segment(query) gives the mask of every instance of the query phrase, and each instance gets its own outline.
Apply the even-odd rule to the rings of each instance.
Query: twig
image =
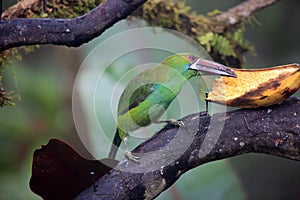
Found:
[[[140,155],[140,164],[124,160],[114,169],[97,181],[98,185],[96,193],[93,193],[93,188],[92,186],[80,194],[76,199],[102,199],[152,199],[168,188],[184,173],[192,169],[205,163],[247,153],[263,153],[282,157],[300,161],[300,100],[294,98],[286,101],[284,103],[267,108],[255,109],[251,110],[247,109],[242,109],[227,113],[225,119],[223,114],[216,114],[211,117],[207,116],[199,116],[199,114],[190,115],[182,119],[186,126],[180,128],[169,126],[164,128],[149,140],[137,147],[133,152]],[[243,117],[246,113],[248,120],[253,121],[252,128],[256,131],[249,131],[244,121]],[[219,125],[224,120],[224,127]]]
[[[247,0],[221,14],[216,16],[215,19],[218,21],[222,21],[228,23],[226,24],[234,25],[241,22],[241,20],[246,19],[251,16],[255,12],[260,10],[275,3],[280,0]]]
[[[248,122],[245,116],[243,116],[246,126],[249,131],[251,131],[250,127],[249,126]]]

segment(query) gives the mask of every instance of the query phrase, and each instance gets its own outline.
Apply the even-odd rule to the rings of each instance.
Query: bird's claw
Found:
[[[179,120],[172,119],[168,120],[160,120],[155,123],[167,123],[174,126],[180,126],[178,127],[184,126],[184,122]]]
[[[139,161],[137,160],[141,159],[137,156],[134,156],[131,151],[127,150],[124,152],[124,156],[128,159],[137,163],[139,163]]]
[[[182,126],[184,126],[184,122],[179,120],[171,119],[170,121],[169,119],[169,124],[181,127]]]

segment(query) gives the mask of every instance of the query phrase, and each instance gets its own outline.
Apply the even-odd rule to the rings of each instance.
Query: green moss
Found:
[[[217,21],[213,17],[221,13],[221,11],[217,10],[210,12],[206,15],[201,15],[191,10],[192,9],[183,2],[176,2],[169,0],[149,0],[132,15],[136,18],[142,18],[151,26],[158,26],[175,30],[188,35],[203,45],[213,58],[217,61],[231,66],[240,67],[243,63],[243,58],[242,53],[247,52],[254,52],[254,49],[251,43],[244,38],[245,26],[245,21],[232,27],[227,25],[223,22]]]
[[[26,9],[21,15],[15,17],[30,18],[72,18],[83,15],[88,12],[92,9],[96,7],[102,0],[50,0],[52,1],[47,1],[45,6],[40,3],[43,1],[39,1],[29,9]],[[6,66],[8,66],[13,62],[17,60],[22,60],[22,53],[28,53],[36,49],[38,45],[34,46],[27,46],[16,48],[9,49],[2,52],[0,52],[0,107],[8,105],[12,106],[14,105],[13,100],[16,95],[13,91],[5,91],[2,81],[2,73]]]
[[[32,11],[27,13],[27,17],[34,18],[45,18],[43,17],[52,18],[72,18],[83,15],[90,11],[92,9],[96,7],[100,1],[92,0],[53,0],[51,1],[46,1],[46,6],[42,5],[41,1],[40,1],[30,10]]]

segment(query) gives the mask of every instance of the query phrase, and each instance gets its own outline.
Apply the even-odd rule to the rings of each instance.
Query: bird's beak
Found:
[[[230,68],[219,63],[199,58],[196,62],[191,65],[190,68],[195,70],[210,74],[225,76],[233,77],[237,77],[234,71]]]

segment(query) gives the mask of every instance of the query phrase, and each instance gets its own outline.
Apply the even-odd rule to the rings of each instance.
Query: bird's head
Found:
[[[236,77],[236,75],[232,69],[226,66],[216,62],[203,59],[193,54],[178,54],[171,56],[167,59],[165,64],[174,68],[182,74],[186,75],[187,76],[194,76],[198,74],[204,74],[219,75],[223,76]]]

